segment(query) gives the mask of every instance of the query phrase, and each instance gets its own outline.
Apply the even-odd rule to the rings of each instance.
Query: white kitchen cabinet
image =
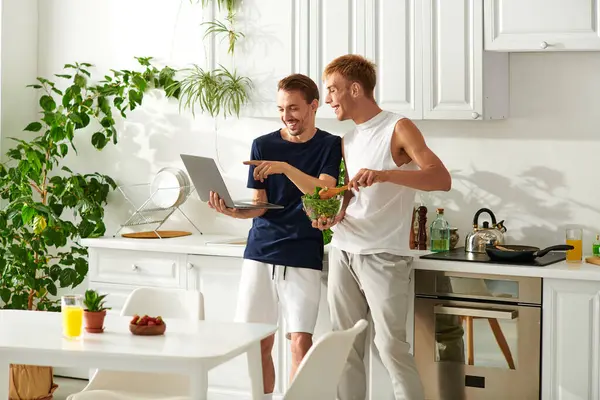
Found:
[[[502,119],[508,116],[509,93],[508,54],[483,51],[483,6],[481,0],[423,0],[423,119]]]
[[[258,117],[277,117],[276,88],[278,80],[291,73],[302,73],[308,75],[319,85],[321,97],[317,118],[336,118],[333,110],[324,102],[327,91],[322,79],[325,66],[336,57],[346,54],[361,54],[377,64],[377,81],[375,96],[381,107],[413,119],[459,119],[474,120],[504,118],[508,115],[508,55],[501,53],[487,53],[483,51],[483,11],[481,2],[476,0],[399,0],[393,1],[371,0],[292,0],[284,2],[273,0],[248,0],[242,7],[242,30],[246,35],[243,46],[236,50],[237,67],[254,81],[252,104],[244,111],[244,115]]]
[[[309,73],[308,41],[309,37],[308,0],[244,0],[236,16],[236,25],[245,36],[236,43],[234,55],[226,54],[228,43],[227,39],[223,40],[221,36],[214,37],[211,46],[215,50],[209,52],[209,66],[214,68],[221,64],[236,68],[240,75],[249,77],[252,81],[251,100],[250,104],[241,110],[241,116],[254,117],[279,117],[276,99],[278,81],[284,77],[293,73]],[[219,18],[224,21],[224,9]]]
[[[396,1],[366,1],[365,26],[366,46],[363,54],[377,65],[377,83],[375,91],[375,97],[381,108],[402,114],[411,119],[423,119],[423,95],[422,74],[423,70],[422,47],[422,17],[421,0],[398,0]]]
[[[309,6],[309,21],[310,27],[308,31],[310,47],[305,55],[308,60],[308,75],[320,85],[322,99],[317,118],[336,118],[335,113],[324,101],[327,91],[326,85],[322,80],[323,72],[327,64],[337,57],[347,54],[360,54],[377,64],[377,83],[374,94],[381,107],[387,110],[397,112],[413,119],[422,119],[422,91],[421,22],[421,14],[420,1],[408,0],[386,1],[311,0],[306,2]]]
[[[485,50],[510,52],[533,51],[600,51],[600,13],[598,0],[484,0],[485,22]]]
[[[552,400],[600,399],[600,282],[551,279],[544,279],[543,300],[542,374],[542,400]]]

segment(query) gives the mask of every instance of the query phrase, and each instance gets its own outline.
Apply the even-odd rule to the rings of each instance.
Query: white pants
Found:
[[[359,319],[366,319],[370,310],[375,333],[374,341],[382,360],[391,378],[394,390],[395,399],[424,400],[424,392],[413,356],[409,352],[409,345],[406,341],[406,326],[411,266],[411,258],[385,253],[363,255],[349,253],[332,247],[329,252],[328,300],[333,330],[343,330],[351,328]],[[338,400],[364,400],[366,393],[366,376],[363,362],[366,335],[366,331],[358,336],[351,351],[338,388]]]
[[[278,324],[280,308],[285,321],[285,335],[290,340],[290,333],[308,333],[313,334],[316,323],[319,305],[321,288],[321,271],[306,268],[288,267],[268,264],[246,259],[243,262],[235,318],[235,322],[250,322],[274,324]]]

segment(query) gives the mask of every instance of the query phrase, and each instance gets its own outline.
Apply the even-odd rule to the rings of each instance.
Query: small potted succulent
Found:
[[[106,294],[100,295],[97,291],[90,289],[85,291],[84,302],[85,311],[84,309],[85,328],[88,333],[102,333],[104,330],[104,321],[106,314],[106,310],[111,309],[104,306]]]

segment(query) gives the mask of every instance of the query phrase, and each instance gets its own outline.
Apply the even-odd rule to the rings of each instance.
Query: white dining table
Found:
[[[119,370],[126,371],[179,373],[190,376],[190,399],[207,399],[208,371],[246,352],[248,359],[248,369],[252,387],[252,399],[260,399],[263,395],[263,385],[261,364],[260,341],[277,331],[277,326],[264,324],[166,319],[166,332],[159,336],[135,336],[128,331],[130,318],[107,314],[104,334],[91,334],[84,331],[83,337],[76,341],[64,338],[62,334],[62,318],[60,312],[50,312],[15,310],[0,310],[0,378],[0,399],[7,399],[9,391],[9,364],[24,364],[45,366]]]

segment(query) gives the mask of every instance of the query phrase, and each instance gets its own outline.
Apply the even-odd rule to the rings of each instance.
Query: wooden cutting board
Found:
[[[600,257],[596,256],[592,256],[590,257],[586,257],[585,260],[587,263],[594,264],[600,266]]]
[[[193,234],[191,232],[183,231],[148,231],[144,232],[125,233],[121,235],[124,237],[130,238],[147,239],[151,239],[170,238],[186,236]]]

